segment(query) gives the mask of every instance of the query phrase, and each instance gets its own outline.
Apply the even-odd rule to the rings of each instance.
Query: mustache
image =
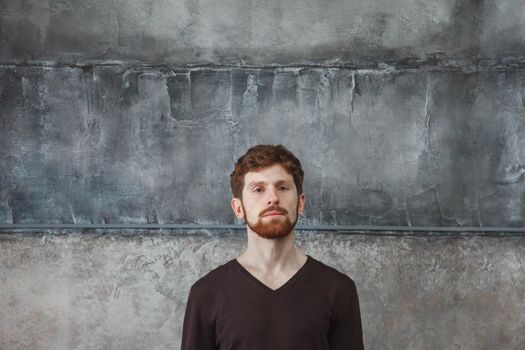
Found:
[[[263,217],[266,213],[273,211],[277,211],[284,215],[285,215],[289,212],[285,209],[275,205],[266,209],[259,214],[259,217]]]

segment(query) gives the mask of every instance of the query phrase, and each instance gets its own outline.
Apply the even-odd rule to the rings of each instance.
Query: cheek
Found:
[[[249,212],[249,216],[253,218],[258,218],[259,216],[259,214],[260,210],[256,209],[258,208],[254,206]]]
[[[258,212],[256,208],[253,204],[247,203],[244,207],[244,217],[246,217],[252,221],[256,218],[258,217]]]
[[[291,203],[290,207],[296,210],[299,208],[299,204],[300,204],[299,200],[298,200],[294,198],[294,199],[291,200],[292,203]]]

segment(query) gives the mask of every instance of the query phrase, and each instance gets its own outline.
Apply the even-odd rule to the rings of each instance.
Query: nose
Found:
[[[278,190],[274,188],[270,188],[268,192],[268,205],[277,204],[279,203],[279,199],[277,191]]]

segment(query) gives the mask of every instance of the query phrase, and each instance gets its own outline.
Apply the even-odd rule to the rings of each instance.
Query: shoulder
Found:
[[[311,257],[312,261],[312,269],[314,272],[322,282],[322,284],[333,289],[339,290],[354,291],[356,288],[354,280],[350,276],[331,266]]]
[[[215,268],[199,279],[191,286],[187,300],[186,313],[189,315],[196,315],[197,319],[203,322],[214,322],[221,310],[222,306],[222,299],[223,292],[227,287],[228,280],[232,279],[229,271],[231,266],[228,262]]]
[[[198,279],[191,287],[191,293],[195,296],[209,296],[213,294],[217,291],[228,285],[229,282],[232,278],[232,260],[231,260],[213,269],[203,276]]]
[[[314,259],[312,265],[319,294],[323,296],[330,306],[331,314],[334,317],[342,317],[347,310],[356,310],[358,307],[358,294],[355,282],[350,276],[333,267]]]

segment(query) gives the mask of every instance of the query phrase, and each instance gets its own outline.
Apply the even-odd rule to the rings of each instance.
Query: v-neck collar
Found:
[[[277,294],[287,287],[289,285],[299,278],[310,264],[313,258],[306,254],[307,258],[305,262],[296,272],[293,276],[288,279],[285,283],[275,290],[271,288],[265,284],[253,275],[243,266],[239,262],[236,258],[232,260],[233,263],[237,268],[240,272],[253,282],[260,288],[272,294]]]

